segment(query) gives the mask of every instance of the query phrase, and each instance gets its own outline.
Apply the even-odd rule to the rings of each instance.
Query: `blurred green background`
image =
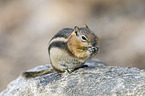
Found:
[[[55,34],[61,29],[65,27],[70,27],[72,28],[77,25],[81,27],[86,23],[90,28],[93,31],[100,37],[100,43],[99,41],[100,50],[99,54],[95,57],[105,62],[109,65],[122,66],[136,67],[141,68],[145,68],[145,0],[0,0],[0,91],[6,88],[7,84],[14,79],[19,76],[19,74],[27,70],[42,64],[49,64],[49,60],[47,52],[48,42],[54,34]]]

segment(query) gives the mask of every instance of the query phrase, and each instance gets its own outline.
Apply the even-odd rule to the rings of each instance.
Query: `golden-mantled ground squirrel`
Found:
[[[50,61],[53,68],[53,70],[46,70],[38,72],[33,71],[31,72],[24,72],[23,75],[24,77],[29,78],[33,77],[50,73],[55,72],[65,72],[66,70],[69,72],[73,71],[73,70],[82,66],[83,66],[83,64],[95,54],[97,53],[99,48],[97,47],[98,43],[98,37],[89,29],[87,25],[83,26],[85,27],[80,28],[76,26],[75,25],[74,29],[70,28],[65,28],[61,30],[51,39],[49,43],[48,50]]]

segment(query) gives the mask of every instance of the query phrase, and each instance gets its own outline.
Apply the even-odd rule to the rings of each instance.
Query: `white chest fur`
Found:
[[[50,53],[50,57],[52,65],[52,66],[61,71],[63,71],[67,69],[74,69],[84,64],[84,61],[80,60],[78,60],[75,58],[71,56],[66,52],[65,51],[65,50],[54,47],[52,49],[51,47]]]

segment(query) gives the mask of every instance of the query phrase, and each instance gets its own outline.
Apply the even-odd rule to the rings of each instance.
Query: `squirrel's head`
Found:
[[[76,56],[78,57],[76,58],[84,59],[89,57],[93,54],[97,53],[98,49],[97,44],[98,46],[98,37],[89,29],[87,25],[84,25],[86,26],[80,28],[76,26],[75,25],[74,30],[68,39],[68,46],[71,52]]]

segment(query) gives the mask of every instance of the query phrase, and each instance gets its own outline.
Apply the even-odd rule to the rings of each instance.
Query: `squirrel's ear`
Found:
[[[84,27],[88,29],[90,28],[86,25],[88,24],[85,24]]]
[[[80,31],[78,26],[76,26],[74,27],[74,31],[77,37],[78,35],[79,37],[79,31]]]

